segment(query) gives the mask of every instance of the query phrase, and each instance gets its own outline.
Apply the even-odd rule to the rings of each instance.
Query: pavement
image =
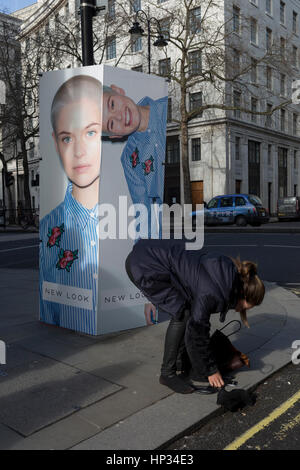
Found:
[[[0,449],[26,449],[30,450],[53,449],[150,450],[161,449],[222,411],[216,403],[217,394],[207,396],[198,394],[182,395],[174,393],[158,382],[167,322],[156,325],[95,337],[40,323],[38,319],[38,270],[0,268],[1,297],[0,302],[0,339],[6,343],[6,365],[0,365]],[[250,329],[245,328],[230,337],[235,346],[250,357],[251,369],[243,368],[235,375],[239,388],[252,389],[276,371],[291,362],[292,342],[299,339],[300,323],[300,297],[274,283],[266,283],[267,291],[263,304],[253,309],[249,315]],[[221,326],[218,321],[219,315],[212,315],[212,330]],[[229,311],[226,321],[237,318],[237,312]]]

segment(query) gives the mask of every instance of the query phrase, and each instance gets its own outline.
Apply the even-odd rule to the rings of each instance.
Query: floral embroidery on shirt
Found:
[[[48,247],[52,248],[51,247],[55,246],[59,247],[61,236],[64,231],[64,224],[62,224],[62,225],[51,228],[49,228],[47,236],[48,236],[47,248]]]
[[[78,250],[73,251],[69,250],[65,250],[65,252],[62,248],[59,253],[59,259],[56,265],[56,268],[60,270],[64,269],[68,272],[70,272],[70,269],[73,263],[77,258],[78,260]]]
[[[144,174],[147,175],[154,171],[154,169],[153,164],[154,160],[152,156],[142,164],[142,166],[144,170]]]
[[[135,150],[130,157],[132,165],[132,168],[134,168],[140,163],[139,156],[139,152],[137,146]]]

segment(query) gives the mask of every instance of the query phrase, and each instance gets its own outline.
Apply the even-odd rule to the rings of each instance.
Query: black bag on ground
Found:
[[[256,395],[252,392],[241,389],[236,389],[229,392],[223,388],[218,392],[217,404],[223,406],[227,410],[234,412],[239,411],[237,410],[242,409],[246,406],[249,405],[253,406],[256,401]]]
[[[250,367],[250,363],[249,359],[246,355],[235,348],[230,341],[228,337],[240,330],[242,324],[237,320],[233,320],[227,324],[220,330],[216,330],[213,334],[210,339],[210,346],[216,361],[219,370],[221,374],[227,373],[234,370],[238,369],[244,366]],[[239,329],[235,331],[227,336],[222,332],[223,329],[233,322],[239,323]]]

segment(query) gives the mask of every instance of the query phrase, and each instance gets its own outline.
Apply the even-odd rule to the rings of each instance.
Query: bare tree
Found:
[[[0,78],[6,83],[7,97],[7,104],[2,108],[0,145],[5,151],[0,155],[5,171],[7,171],[7,159],[16,159],[22,161],[24,173],[24,197],[26,210],[31,210],[31,202],[29,176],[28,152],[39,139],[39,81],[41,74],[47,71],[63,69],[75,66],[82,66],[80,16],[64,15],[63,9],[59,13],[53,15],[50,22],[48,21],[36,28],[19,32],[8,24],[4,24],[1,34],[0,63]],[[94,19],[94,48],[95,58],[98,64],[102,63],[105,58],[105,50],[109,38],[121,33],[124,20],[120,14],[117,19],[111,10],[105,16]],[[10,208],[12,208],[12,199],[11,188],[8,189]]]
[[[194,119],[209,111],[209,119],[229,116],[229,111],[237,111],[257,115],[271,116],[276,110],[292,103],[289,99],[280,97],[278,92],[276,104],[264,111],[255,110],[255,100],[265,100],[274,96],[274,90],[270,90],[265,71],[271,70],[273,76],[283,73],[287,76],[292,73],[290,38],[285,37],[285,44],[273,38],[265,51],[259,50],[255,58],[251,56],[249,44],[250,40],[254,41],[259,32],[259,23],[253,19],[242,15],[239,11],[234,12],[231,4],[229,11],[220,7],[220,2],[216,0],[177,0],[170,5],[149,0],[151,15],[159,20],[159,25],[153,27],[153,38],[162,33],[168,41],[168,46],[164,48],[164,59],[159,62],[154,54],[153,63],[160,63],[161,67],[154,67],[153,73],[162,74],[170,80],[170,87],[173,104],[177,107],[177,116],[171,120],[180,127],[181,145],[181,161],[183,174],[184,202],[191,203],[190,174],[188,152],[188,125]],[[187,97],[196,93],[203,98],[192,103]],[[143,16],[139,15],[138,20],[143,24]],[[239,95],[244,97],[243,103],[238,100]],[[253,95],[254,100],[247,99]]]

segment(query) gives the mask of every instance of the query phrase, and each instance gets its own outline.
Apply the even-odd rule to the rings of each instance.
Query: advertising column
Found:
[[[41,153],[40,262],[40,321],[93,335],[101,334],[145,325],[144,310],[145,300],[128,278],[125,269],[125,259],[137,239],[146,237],[159,238],[161,234],[161,217],[158,209],[163,200],[163,194],[167,101],[166,85],[163,79],[106,66],[92,66],[78,69],[49,72],[43,75],[40,85],[40,149]]]

